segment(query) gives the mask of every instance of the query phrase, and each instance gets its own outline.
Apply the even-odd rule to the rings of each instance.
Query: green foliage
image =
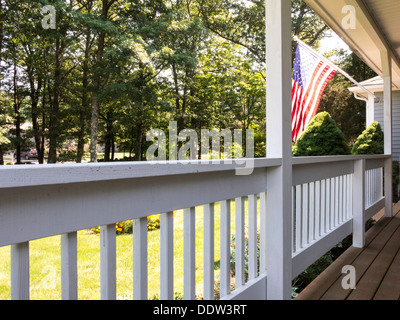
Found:
[[[127,152],[129,160],[143,160],[146,150],[146,133],[153,128],[167,130],[169,121],[177,121],[179,131],[189,127],[200,133],[201,129],[255,129],[255,157],[265,156],[265,0],[240,1],[234,0],[175,1],[155,0],[143,1],[121,0],[87,0],[67,2],[62,0],[9,0],[0,2],[1,21],[0,58],[3,81],[0,89],[13,108],[14,92],[18,97],[19,112],[11,109],[5,112],[11,119],[8,124],[16,123],[17,116],[21,126],[32,124],[30,136],[41,157],[47,153],[52,161],[83,161],[83,155],[89,151],[83,146],[98,144],[104,146],[104,161],[113,161],[115,151]],[[327,26],[301,1],[292,0],[293,24],[292,32],[316,48]],[[40,23],[44,15],[40,9],[47,4],[55,5],[57,13],[56,29],[44,29]],[[18,148],[27,134],[21,131],[21,137],[13,137],[15,132],[0,132],[1,143],[10,142],[2,146],[2,150]],[[18,88],[14,88],[12,71],[15,64],[18,71]],[[56,157],[66,144],[74,146],[69,153],[65,152]],[[89,154],[95,158],[92,147]]]
[[[354,85],[350,80],[337,73],[328,84],[320,100],[319,111],[327,111],[331,116],[335,120],[336,124],[343,133],[350,148],[358,136],[365,128],[366,113],[365,112],[365,102],[355,98],[352,92],[347,89]],[[341,68],[358,81],[363,81],[376,76],[375,72],[371,69],[360,59],[354,53],[350,53],[342,49],[334,49],[325,56]]]
[[[7,137],[6,135],[7,131],[5,128],[1,128],[0,126],[0,147],[1,145],[5,145],[9,143],[10,143],[10,141]]]
[[[399,200],[399,192],[398,187],[399,183],[400,165],[399,161],[393,161],[392,164],[392,184],[393,202],[398,202]]]
[[[383,132],[380,125],[377,121],[374,121],[369,127],[365,129],[362,133],[357,139],[351,151],[351,153],[355,155],[364,154],[384,154],[384,137]]]
[[[303,41],[314,48],[318,48],[320,44],[320,40],[325,34],[329,29],[327,25],[320,19],[304,1],[300,0],[291,0],[292,14],[292,35],[296,35]],[[292,41],[292,53],[293,61],[295,55],[297,43],[296,41]]]
[[[316,115],[309,124],[306,129],[301,135],[293,147],[293,156],[312,156],[335,155],[346,155],[350,153],[350,151],[343,134],[334,121],[327,112],[321,112]]]
[[[399,178],[400,162],[398,161],[393,161],[393,167],[392,165],[393,173],[392,179],[393,181],[393,185],[394,187],[398,185],[399,183]],[[395,191],[397,187],[393,189]]]
[[[297,277],[293,280],[292,287],[292,297],[294,298],[310,283],[324,270],[333,262],[332,252],[328,252],[310,266]]]
[[[117,235],[126,234],[132,234],[133,228],[133,220],[128,220],[124,221],[115,223],[116,233]],[[160,228],[160,215],[153,215],[147,217],[147,230],[150,231],[155,230]],[[91,231],[97,234],[101,233],[100,232],[100,228],[99,226],[91,229]]]
[[[235,276],[235,272],[236,250],[236,243],[235,238],[236,238],[234,234],[232,234],[231,237],[231,253],[230,257],[231,273],[234,277]],[[248,265],[249,257],[249,244],[248,233],[246,230],[245,234],[244,245],[245,243],[244,253],[245,261],[244,270],[244,274],[247,282],[249,269],[248,270],[249,264]],[[257,256],[259,260],[260,248],[260,241],[259,243],[260,234],[258,230],[257,235]]]

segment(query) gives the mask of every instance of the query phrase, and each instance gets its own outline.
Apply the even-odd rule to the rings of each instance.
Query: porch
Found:
[[[203,279],[201,283],[204,299],[211,300],[215,297],[216,277],[215,270],[216,252],[219,252],[220,266],[218,283],[221,300],[246,299],[291,299],[291,280],[349,234],[353,234],[353,245],[363,252],[366,243],[374,243],[364,232],[365,222],[384,208],[387,219],[392,218],[392,166],[391,105],[392,70],[397,80],[398,60],[373,23],[376,19],[362,19],[366,32],[375,42],[365,42],[369,47],[366,53],[374,62],[374,69],[384,78],[385,154],[377,155],[292,158],[291,123],[291,11],[289,0],[272,0],[266,2],[267,14],[267,85],[267,158],[241,159],[241,163],[222,160],[196,160],[161,162],[92,163],[88,164],[0,167],[0,246],[11,246],[11,299],[30,299],[30,241],[56,235],[61,236],[61,299],[78,299],[77,250],[77,231],[100,225],[100,276],[101,298],[107,300],[116,299],[116,222],[133,219],[132,254],[133,299],[148,299],[148,260],[153,259],[148,254],[147,217],[156,214],[161,215],[160,248],[160,299],[174,299],[174,211],[183,209],[183,264],[184,299],[195,300],[196,284],[196,228],[195,213],[198,206],[203,207],[202,258]],[[328,14],[342,20],[342,14],[331,0],[310,1],[319,13],[324,13],[318,6],[324,4],[329,7]],[[235,238],[235,264],[231,266],[232,233]],[[215,229],[215,216],[219,217],[220,231],[218,244]],[[235,276],[235,289],[231,289],[231,273],[233,267]],[[237,170],[243,167],[250,168],[250,174],[240,174]],[[362,39],[358,33],[347,39]],[[356,4],[362,1],[340,1]],[[234,233],[231,223],[234,217]],[[231,203],[235,206],[231,214]],[[219,211],[214,210],[219,203]],[[345,262],[355,263],[354,259]]]
[[[373,218],[378,220],[375,225],[368,230],[366,234],[366,246],[362,248],[351,247],[347,250],[297,296],[295,300],[398,300],[400,297],[400,248],[400,201],[393,206],[393,218],[384,217],[383,209]],[[355,268],[356,284],[356,289],[343,289],[342,282],[345,275],[342,271],[342,268],[347,265],[351,265]]]
[[[276,267],[278,254],[282,254],[277,244],[280,232],[270,220],[277,198],[270,198],[275,188],[274,177],[281,164],[281,159],[246,159],[254,164],[253,174],[237,175],[237,164],[222,163],[218,160],[200,160],[183,162],[136,163],[29,166],[0,167],[1,187],[0,199],[1,217],[0,246],[11,246],[11,277],[10,299],[29,299],[31,287],[30,274],[30,241],[60,234],[61,274],[53,279],[61,282],[61,299],[77,299],[79,290],[78,251],[77,231],[100,225],[100,287],[101,299],[117,299],[117,254],[115,222],[133,219],[132,256],[133,299],[148,299],[149,271],[148,262],[158,258],[149,253],[147,217],[160,212],[159,269],[159,295],[161,299],[174,299],[176,278],[174,250],[177,241],[183,242],[183,298],[193,300],[199,288],[203,299],[212,300],[217,296],[222,300],[247,299],[272,299],[274,292],[267,289],[267,283],[273,283],[271,268]],[[287,232],[284,251],[289,257],[287,275],[290,281],[345,237],[353,233],[354,245],[364,246],[364,223],[385,206],[383,169],[390,156],[381,155],[293,158],[293,173],[289,197],[282,199],[289,207],[290,228]],[[179,240],[176,239],[174,224],[177,219],[173,212],[182,209],[183,230]],[[202,253],[200,266],[203,276],[201,282],[196,281],[196,275],[199,271],[196,263],[199,249]],[[198,231],[197,212],[201,206],[202,229]],[[215,261],[219,261],[219,270],[215,269]],[[234,264],[231,263],[234,248]]]

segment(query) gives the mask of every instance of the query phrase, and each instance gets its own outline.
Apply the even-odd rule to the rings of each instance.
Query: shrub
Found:
[[[234,277],[235,275],[235,271],[236,249],[236,239],[235,234],[231,234],[231,253],[230,258],[231,272]],[[246,282],[248,278],[248,271],[249,263],[248,265],[249,257],[249,242],[247,229],[246,227],[244,241],[245,241],[244,245],[245,245],[244,251],[245,263],[244,268],[245,276]],[[258,229],[257,234],[257,258],[259,261],[260,255],[260,233]],[[259,264],[258,267],[259,269]]]
[[[399,179],[400,165],[399,161],[393,161],[392,173],[393,195],[393,202],[398,202],[399,200],[399,192],[398,188],[399,184]]]
[[[379,123],[375,120],[368,128],[364,130],[360,136],[357,139],[352,149],[351,153],[355,155],[362,154],[384,154],[384,134]],[[392,175],[393,201],[397,202],[399,198],[398,194],[399,174],[399,161],[393,161]]]
[[[351,151],[351,153],[355,155],[364,154],[384,154],[384,135],[380,125],[377,121],[374,121],[369,127],[365,129],[362,133],[357,139]]]
[[[153,215],[148,217],[147,225],[147,229],[150,231],[152,230],[159,229],[160,227],[160,215]]]
[[[116,229],[116,233],[117,235],[124,234],[131,234],[133,229],[133,220],[126,220],[128,221],[118,222],[115,225]],[[150,231],[161,228],[160,227],[160,215],[153,215],[147,217],[147,230]],[[91,229],[93,233],[99,234],[100,232],[100,227],[95,227]]]
[[[335,122],[327,112],[320,112],[311,121],[304,132],[301,135],[293,147],[293,156],[312,156],[335,155],[346,155],[350,154],[350,151],[343,134],[341,130],[337,127]]]
[[[127,234],[132,233],[132,224],[133,226],[132,220],[126,220],[128,221],[119,222],[115,223],[116,233],[118,235],[123,234]],[[100,226],[99,226],[91,229],[93,233],[99,234],[100,232]]]

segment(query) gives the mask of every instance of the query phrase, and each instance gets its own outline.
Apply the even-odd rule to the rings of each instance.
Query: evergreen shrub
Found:
[[[327,112],[320,112],[311,121],[304,132],[302,133],[297,141],[292,148],[293,156],[317,156],[340,155],[346,155],[350,154],[350,150],[347,144],[344,136],[341,130],[337,127],[335,122]]]
[[[380,125],[377,121],[374,121],[369,127],[365,129],[362,133],[357,139],[351,151],[351,153],[355,155],[368,154],[384,154],[384,137],[383,132]]]

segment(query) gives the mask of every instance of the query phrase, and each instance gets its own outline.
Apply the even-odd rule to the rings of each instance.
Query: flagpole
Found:
[[[328,64],[333,68],[351,81],[370,95],[377,99],[378,99],[378,97],[374,95],[374,94],[359,83],[347,73],[340,68],[338,67],[329,60],[317,52],[312,48],[305,43],[296,36],[294,36],[294,40],[300,45],[304,48],[308,50],[313,54]]]

